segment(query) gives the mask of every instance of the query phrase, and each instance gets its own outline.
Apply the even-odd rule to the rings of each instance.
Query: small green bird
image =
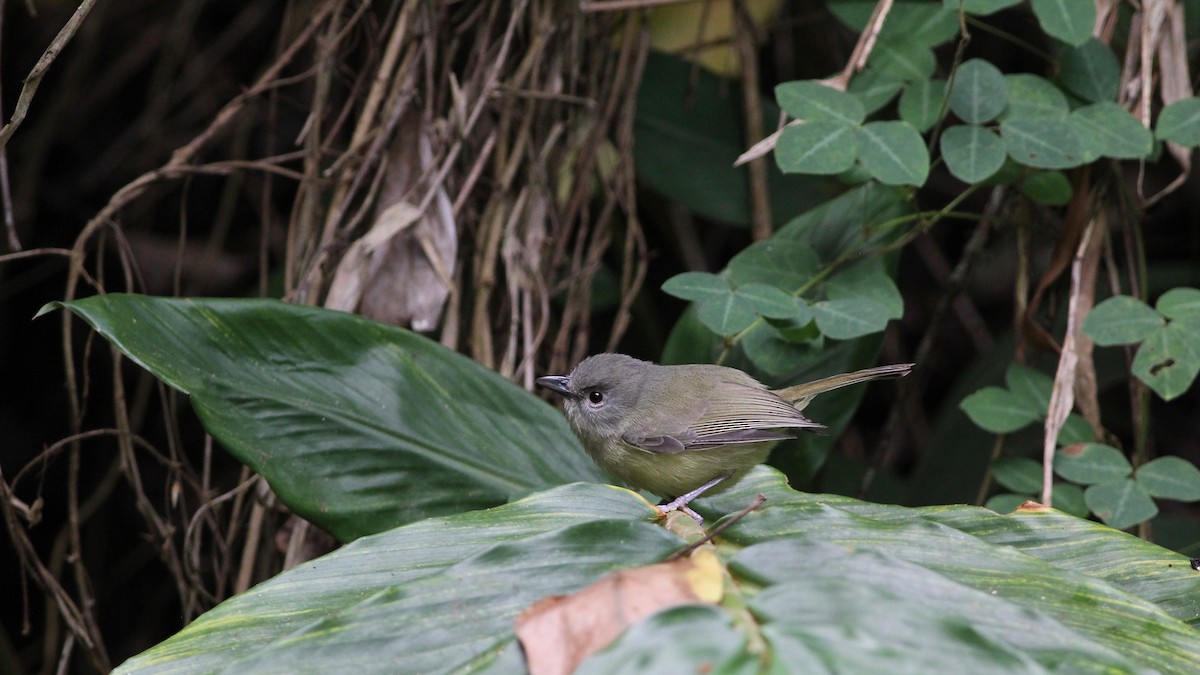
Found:
[[[535,382],[564,396],[567,419],[590,456],[601,468],[635,488],[646,490],[665,498],[660,511],[683,510],[699,522],[702,518],[686,505],[694,499],[723,482],[730,485],[753,466],[766,460],[771,449],[781,440],[795,438],[793,430],[826,428],[800,413],[817,394],[861,382],[906,376],[915,364],[896,364],[852,372],[772,391],[743,371],[718,365],[662,366],[621,354],[605,353],[585,358],[569,375],[540,377]]]

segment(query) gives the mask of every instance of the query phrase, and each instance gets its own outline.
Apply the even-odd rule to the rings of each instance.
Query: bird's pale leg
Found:
[[[723,474],[696,488],[676,498],[669,503],[657,506],[657,507],[664,515],[678,509],[691,517],[698,523],[703,523],[703,518],[688,506],[689,503],[707,491],[730,477],[730,474]]]

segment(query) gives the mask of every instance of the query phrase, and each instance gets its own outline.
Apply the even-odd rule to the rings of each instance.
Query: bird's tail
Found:
[[[775,391],[778,396],[792,403],[799,410],[803,410],[814,397],[822,393],[858,383],[879,379],[888,379],[906,376],[916,364],[908,363],[882,366],[836,375],[806,383],[796,385]]]

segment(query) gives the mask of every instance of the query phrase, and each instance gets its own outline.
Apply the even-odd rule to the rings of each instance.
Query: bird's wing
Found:
[[[675,419],[654,429],[648,429],[637,435],[626,434],[623,439],[630,445],[651,452],[671,454],[732,444],[758,443],[796,438],[784,429],[824,429],[824,426],[805,417],[791,404],[765,389],[732,382],[721,382],[710,392],[708,407],[690,416],[694,419]]]

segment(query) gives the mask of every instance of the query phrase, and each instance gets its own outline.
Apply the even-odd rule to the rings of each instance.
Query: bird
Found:
[[[601,353],[584,358],[568,375],[537,377],[536,383],[562,396],[567,420],[586,451],[599,467],[636,489],[645,490],[664,498],[658,509],[664,514],[678,509],[701,523],[703,518],[688,506],[691,501],[712,489],[731,485],[752,467],[764,461],[778,441],[794,438],[799,431],[824,431],[826,427],[801,413],[818,394],[866,381],[902,377],[912,371],[913,363],[894,364],[860,370],[773,390],[739,369],[712,364],[660,365],[619,353]]]

